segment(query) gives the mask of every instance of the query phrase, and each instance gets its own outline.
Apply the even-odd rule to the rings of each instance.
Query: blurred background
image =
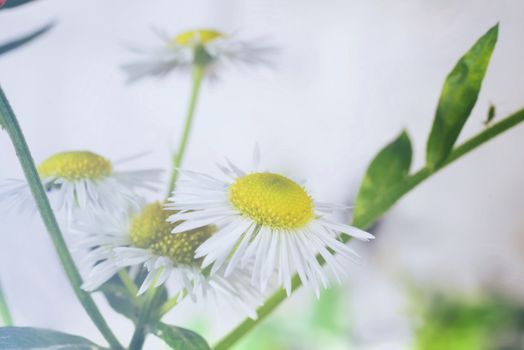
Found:
[[[249,165],[255,141],[261,145],[264,166],[307,180],[309,190],[319,200],[351,204],[367,165],[377,151],[405,128],[409,131],[414,146],[414,170],[423,164],[425,145],[444,78],[461,55],[495,23],[500,22],[499,39],[477,104],[458,142],[482,130],[490,102],[496,105],[498,118],[524,107],[524,2],[517,0],[388,0],[366,1],[342,0],[227,0],[87,1],[43,0],[16,8],[0,10],[0,42],[23,35],[53,20],[57,25],[36,41],[0,57],[0,81],[21,123],[36,161],[63,150],[88,149],[116,159],[146,150],[152,153],[128,165],[132,168],[167,167],[181,129],[191,81],[187,75],[177,73],[161,80],[149,79],[128,86],[119,66],[133,59],[127,48],[131,44],[150,46],[157,43],[152,26],[173,33],[206,26],[251,37],[265,37],[280,48],[274,69],[230,70],[218,82],[204,86],[184,166],[204,172],[215,172],[215,163],[226,156],[242,165]],[[318,303],[311,291],[301,290],[240,344],[237,349],[447,349],[523,349],[521,305],[524,301],[524,127],[518,126],[445,169],[404,197],[375,228],[376,241],[353,246],[363,257],[346,284],[323,293]],[[104,343],[71,291],[40,219],[2,213],[0,220],[0,277],[17,325],[51,328],[85,336]],[[213,343],[240,321],[240,316],[186,303],[168,315],[167,321],[199,330]],[[21,178],[21,170],[7,135],[0,133],[0,178]],[[130,322],[110,310],[102,296],[95,296],[121,340],[128,339],[132,330]],[[164,345],[150,336],[149,348],[162,349]]]

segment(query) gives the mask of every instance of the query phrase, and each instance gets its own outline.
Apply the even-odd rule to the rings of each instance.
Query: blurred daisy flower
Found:
[[[114,163],[102,156],[89,151],[70,151],[56,154],[43,161],[37,168],[41,180],[55,210],[63,209],[70,213],[73,209],[102,210],[116,211],[136,201],[135,189],[144,189],[155,190],[154,186],[159,180],[160,170],[115,171],[114,166],[134,158],[135,156]],[[20,179],[5,179],[0,182],[0,199],[2,206],[9,209],[13,208],[22,211],[34,211],[36,206],[27,181]]]
[[[209,225],[174,235],[170,232],[179,224],[167,222],[167,218],[174,213],[165,210],[160,202],[153,202],[137,210],[132,208],[124,215],[109,215],[102,213],[84,223],[79,223],[73,231],[84,237],[77,242],[77,246],[88,252],[79,266],[86,276],[83,288],[88,291],[94,291],[107,281],[121,269],[127,267],[145,267],[148,273],[138,291],[139,296],[153,286],[158,287],[171,278],[175,281],[173,293],[181,298],[187,293],[194,301],[210,297],[221,298],[242,310],[252,318],[256,318],[252,302],[259,299],[255,289],[249,287],[249,275],[244,271],[239,271],[226,279],[220,271],[211,276],[209,272],[201,268],[201,259],[194,259],[195,249],[214,234],[216,230],[215,226]]]
[[[127,74],[129,83],[147,76],[162,77],[174,70],[189,70],[193,67],[205,68],[206,74],[211,77],[217,77],[220,70],[230,65],[271,65],[270,57],[276,49],[268,44],[263,39],[243,40],[237,38],[233,35],[228,35],[218,31],[209,29],[199,29],[184,32],[172,37],[162,32],[156,32],[164,44],[156,48],[143,49],[133,48],[134,52],[143,56],[138,61],[121,66]]]
[[[220,230],[197,248],[195,258],[203,258],[203,267],[212,266],[211,274],[225,267],[226,277],[239,267],[244,267],[249,264],[253,266],[251,283],[265,291],[276,271],[278,284],[283,285],[289,295],[292,288],[292,275],[297,272],[302,282],[312,287],[318,296],[321,285],[326,288],[328,284],[327,272],[317,260],[317,254],[321,256],[327,267],[339,281],[346,271],[345,262],[354,260],[355,253],[346,245],[338,239],[341,233],[366,241],[374,238],[374,236],[357,228],[329,219],[328,215],[341,206],[316,202],[300,184],[283,175],[270,172],[258,172],[256,164],[252,172],[246,173],[229,161],[227,166],[219,166],[229,180],[221,180],[205,174],[187,171],[181,171],[182,177],[167,208],[179,211],[170,217],[170,221],[185,221],[173,229],[174,237],[184,231],[211,224],[217,225]]]

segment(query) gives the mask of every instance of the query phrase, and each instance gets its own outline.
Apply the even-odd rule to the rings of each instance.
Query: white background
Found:
[[[266,37],[281,48],[273,69],[233,70],[224,74],[220,83],[204,85],[185,166],[200,171],[214,171],[214,163],[226,156],[247,167],[255,141],[260,143],[266,168],[307,179],[311,194],[323,201],[351,203],[370,158],[405,127],[410,133],[415,151],[414,169],[423,164],[425,142],[445,75],[476,39],[497,22],[501,24],[498,43],[477,105],[460,138],[464,139],[480,130],[490,102],[496,103],[499,118],[524,106],[524,2],[517,0],[447,0],[317,1],[309,0],[89,1],[43,0],[17,9],[0,11],[0,42],[26,33],[54,19],[58,25],[42,39],[0,58],[0,81],[20,121],[37,162],[60,150],[90,149],[115,160],[148,149],[153,154],[132,164],[133,168],[166,167],[181,130],[190,82],[185,74],[175,74],[163,80],[148,79],[128,86],[119,66],[133,58],[126,49],[127,44],[156,44],[151,25],[172,33],[207,26],[249,37]],[[519,297],[522,283],[523,230],[524,128],[520,125],[441,172],[401,200],[385,219],[374,242],[356,247],[364,256],[362,266],[354,267],[350,289],[360,349],[402,349],[409,341],[402,294],[396,282],[407,277],[449,289],[473,290],[486,284],[495,285]],[[18,324],[58,329],[102,341],[71,292],[40,219],[10,215],[0,217],[0,276]],[[0,178],[23,176],[7,136],[0,134]],[[121,339],[127,339],[131,328],[127,320],[107,312]],[[214,339],[234,325],[235,317],[222,315],[214,330]],[[177,310],[170,318],[174,321],[185,319]],[[312,302],[305,292],[300,302]]]

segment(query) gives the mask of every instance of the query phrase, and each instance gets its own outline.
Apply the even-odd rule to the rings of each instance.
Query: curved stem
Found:
[[[181,166],[185,153],[196,108],[199,93],[202,80],[204,76],[205,67],[198,65],[194,65],[193,70],[193,84],[184,127],[177,151],[173,158],[172,167],[172,172],[168,187],[167,196],[171,194],[175,188],[179,172],[179,167]]]
[[[71,285],[77,297],[88,314],[99,330],[113,349],[123,349],[104,319],[91,296],[81,289],[82,280],[64,240],[63,236],[40,179],[36,170],[34,162],[24,137],[23,133],[3,91],[0,86],[0,123],[7,131],[11,139],[26,178],[37,205],[38,209]]]
[[[0,283],[0,318],[2,321],[4,326],[11,326],[13,325],[13,321],[5,296],[3,292],[2,286]]]
[[[425,166],[402,182],[397,186],[383,196],[381,201],[376,208],[358,222],[353,222],[353,225],[363,228],[371,226],[380,216],[383,213],[392,206],[404,195],[435,173],[491,139],[524,121],[524,109],[522,109],[486,129],[454,149],[452,153],[444,163],[436,169],[432,170]],[[223,350],[230,349],[238,340],[252,329],[280,305],[287,297],[285,290],[281,289],[270,297],[266,303],[257,310],[258,317],[256,320],[246,319],[218,343],[214,346],[213,350]],[[302,284],[296,274],[293,278],[293,291],[299,288]],[[341,237],[345,243],[350,240],[349,236]]]

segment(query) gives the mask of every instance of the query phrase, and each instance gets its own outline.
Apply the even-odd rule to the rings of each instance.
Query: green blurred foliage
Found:
[[[452,298],[439,295],[431,297],[429,301],[424,302],[420,310],[421,322],[415,333],[415,350],[519,350],[524,349],[524,311],[521,306],[496,297],[482,298]]]
[[[305,350],[328,349],[348,349],[350,345],[351,317],[348,303],[348,290],[337,286],[326,290],[321,294],[320,299],[301,304],[308,306],[301,308],[293,308],[293,313],[277,312],[269,319],[260,324],[249,337],[244,338],[233,350],[293,350],[298,349]]]

